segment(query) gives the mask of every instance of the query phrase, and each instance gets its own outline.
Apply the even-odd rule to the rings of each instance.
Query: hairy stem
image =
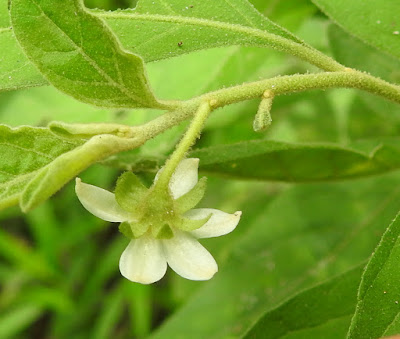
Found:
[[[160,174],[157,182],[156,186],[162,189],[167,189],[169,183],[172,175],[180,161],[184,158],[186,154],[191,147],[199,136],[206,120],[209,115],[211,111],[211,107],[209,102],[202,102],[199,106],[193,119],[186,132],[183,137],[178,144],[175,150],[167,161],[164,168]]]
[[[112,154],[127,150],[136,148],[144,144],[147,140],[151,139],[194,115],[202,103],[208,103],[212,102],[212,109],[255,98],[261,98],[267,89],[275,96],[315,89],[342,88],[355,88],[369,92],[395,102],[400,103],[400,86],[391,84],[387,82],[364,73],[353,70],[349,70],[344,72],[328,72],[313,74],[282,76],[223,89],[208,93],[192,99],[182,102],[178,105],[176,110],[168,112],[145,124],[138,126],[131,127],[125,126],[129,131],[122,129],[118,126],[119,133],[123,130],[125,137],[119,138],[126,141],[119,147],[115,148]],[[71,127],[67,124],[54,124],[61,127],[69,133],[85,134],[83,125],[78,128]],[[102,126],[103,131],[109,130],[114,131],[114,124],[110,128]],[[87,127],[88,131],[92,130],[90,123]]]
[[[344,88],[355,88],[369,92],[395,102],[400,103],[400,86],[392,84],[364,73],[349,69],[348,71],[340,72],[328,72],[313,74],[282,76],[268,79],[223,89],[208,93],[187,101],[188,105],[198,105],[198,102],[213,99],[217,100],[216,107],[222,107],[226,105],[243,101],[255,98],[261,98],[263,94],[266,90],[271,90],[275,96],[278,95],[315,89]]]

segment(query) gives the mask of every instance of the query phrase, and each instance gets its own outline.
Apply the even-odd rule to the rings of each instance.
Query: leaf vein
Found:
[[[233,5],[230,1],[231,0],[224,0],[228,5],[238,13],[240,14],[240,16],[244,18],[248,23],[251,27],[256,28],[256,27],[253,22],[250,21],[248,17],[239,10],[237,6]]]
[[[0,169],[0,173],[2,173],[6,175],[10,175],[14,177],[18,175],[15,174],[7,171],[3,171],[5,170]]]
[[[145,46],[158,40],[162,40],[165,36],[181,29],[181,27],[179,26],[173,26],[165,31],[161,34],[155,35],[149,39],[140,43],[135,46],[135,49],[143,48],[143,46]]]
[[[145,21],[153,21],[171,23],[192,25],[232,31],[236,33],[242,33],[271,42],[277,42],[282,43],[284,40],[287,43],[295,45],[300,45],[298,43],[260,29],[220,21],[216,21],[200,18],[178,16],[174,16],[154,14],[141,14],[121,13],[123,12],[115,13],[105,12],[103,13],[96,13],[96,16],[113,19],[129,19]]]
[[[12,31],[12,27],[8,27],[6,28],[0,28],[0,33],[7,32],[11,32]]]
[[[172,13],[176,14],[176,13],[171,7],[165,0],[160,0],[160,3],[168,10]]]
[[[54,160],[55,158],[50,156],[47,154],[40,152],[36,150],[35,150],[20,146],[11,143],[5,142],[0,142],[0,145],[3,145],[11,147],[22,150],[36,154],[44,157],[51,160]]]

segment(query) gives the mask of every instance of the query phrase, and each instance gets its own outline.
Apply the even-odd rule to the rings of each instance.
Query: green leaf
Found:
[[[331,48],[336,60],[350,67],[367,72],[380,77],[387,81],[395,83],[400,83],[400,61],[394,57],[374,48],[372,48],[361,41],[351,36],[335,25],[331,25],[328,30]],[[370,137],[376,135],[383,135],[380,130],[387,129],[393,129],[400,124],[400,109],[399,105],[369,94],[360,92],[358,95],[365,102],[367,107],[356,107],[360,105],[356,102],[350,112],[351,116],[350,122],[354,123],[354,127],[359,129],[363,125],[371,124],[366,136],[361,135],[358,137]],[[360,118],[357,119],[357,111],[359,111]],[[398,135],[398,130],[391,134]],[[369,114],[371,110],[374,115]],[[360,55],[364,56],[362,58],[358,57]],[[370,115],[370,117],[365,116]]]
[[[80,0],[54,2],[46,0],[12,0],[10,11],[14,32],[18,41],[30,60],[35,64],[46,79],[57,88],[79,100],[103,107],[118,107],[122,108],[145,107],[163,108],[164,106],[156,101],[147,82],[143,61],[139,56],[124,51],[112,33],[101,19],[88,13],[82,6]]]
[[[295,144],[263,140],[255,140],[228,145],[220,145],[193,151],[189,156],[200,158],[200,170],[210,173],[239,178],[296,182],[344,179],[386,172],[400,167],[399,157],[400,149],[396,141],[384,143],[379,142],[371,143],[369,148],[371,152],[367,153],[331,144]]]
[[[344,338],[349,324],[350,316],[354,314],[357,296],[357,292],[361,277],[364,265],[351,270],[328,281],[300,293],[276,308],[263,315],[243,338],[248,339],[255,338],[272,339],[293,337],[316,338],[315,332],[329,323],[341,323],[344,317],[347,321],[343,326],[334,325],[334,331],[325,332],[324,338]]]
[[[63,139],[52,134],[49,130],[44,128],[22,127],[14,129],[0,124],[0,209],[16,204],[21,194],[25,187],[34,176],[38,174],[41,169],[53,161],[62,154],[71,150],[83,143],[77,140],[72,141]]]
[[[121,150],[132,147],[132,141],[112,135],[98,135],[85,142],[81,139],[62,138],[52,133],[46,128],[22,127],[14,129],[0,124],[0,151],[2,155],[0,162],[0,209],[20,203],[22,211],[28,211],[47,199],[77,175],[91,165]]]
[[[394,221],[389,226],[372,256],[363,275],[358,295],[358,304],[352,322],[349,333],[349,338],[378,338],[398,334],[400,329],[400,321],[399,317],[400,309],[400,288],[399,284],[400,276],[399,264],[400,256],[400,215],[398,214]]]
[[[20,239],[0,229],[0,254],[5,258],[12,262],[21,269],[37,279],[56,278],[56,274],[54,270],[41,254],[36,252],[34,249],[28,246]]]
[[[31,303],[27,304],[24,304],[7,311],[5,314],[0,314],[0,338],[7,338],[14,337],[25,329],[33,324],[43,313],[43,309]]]
[[[338,0],[334,1],[328,0],[312,0],[316,5],[333,20],[351,34],[359,38],[368,44],[376,47],[400,59],[400,26],[396,21],[397,17],[397,13],[400,13],[400,2],[396,0],[368,0],[370,1],[358,0],[349,1],[343,0]]]
[[[0,4],[0,57],[0,92],[4,90],[10,90],[20,88],[44,85],[47,83],[43,78],[36,68],[25,56],[18,44],[15,38],[12,30],[8,12],[7,1],[2,1]]]
[[[122,283],[113,290],[105,296],[103,303],[102,312],[96,320],[92,333],[92,337],[98,339],[106,339],[112,337],[114,328],[116,328],[121,317],[124,313],[124,299],[125,299]]]
[[[208,240],[205,245],[216,258],[219,265],[219,271],[212,280],[200,284],[192,282],[189,286],[190,290],[197,289],[190,297],[153,335],[151,339],[166,338],[174,339],[181,338],[238,338],[267,311],[275,308],[284,301],[304,289],[342,273],[368,259],[388,223],[398,211],[400,194],[398,183],[399,173],[389,175],[342,183],[306,184],[294,186],[284,190],[278,197],[271,201],[268,192],[278,187],[274,185],[258,183],[241,192],[243,205],[234,207],[244,211],[240,223],[232,233],[223,237]],[[325,338],[322,333],[312,338]]]
[[[242,48],[235,46],[231,51],[227,51],[226,56],[222,55],[215,62],[217,66],[221,60],[225,60],[223,67],[219,72],[219,76],[210,85],[215,89],[220,88],[221,77],[231,77],[234,79],[228,85],[242,82],[249,79],[244,77],[248,77],[249,68],[256,69],[264,64],[263,70],[271,67],[271,61],[267,60],[273,53],[255,48]],[[0,50],[0,59],[5,67],[5,62],[11,62],[11,60],[15,60],[16,67],[23,64],[25,66],[12,76],[12,81],[19,79],[19,82],[11,85],[7,68],[0,67],[0,79],[4,78],[4,83],[0,82],[0,90],[5,89],[35,86],[42,85],[47,83],[36,69],[26,57],[15,40],[13,33],[6,29],[7,39],[11,41],[16,48],[12,48],[10,43],[0,45],[9,47]],[[301,0],[296,6],[277,5],[273,4],[268,9],[267,13],[272,19],[283,23],[287,27],[292,30],[296,29],[305,18],[315,11],[315,7],[305,0]],[[134,37],[130,32],[137,29],[135,21],[130,21],[123,17],[119,19],[113,17],[109,18],[105,17],[107,23],[112,24],[114,32],[124,44],[124,48],[129,49],[135,42],[130,39],[140,39],[141,35]],[[149,58],[158,60],[164,57],[170,58],[170,54],[165,54],[165,51],[161,50],[161,55],[150,53]],[[4,14],[8,18],[7,4],[4,1],[4,6],[0,5],[0,14]],[[181,48],[176,52],[181,54],[188,52],[187,48]],[[96,11],[93,14],[105,15],[110,14]],[[238,62],[246,67],[237,68]],[[231,67],[235,67],[237,72],[231,72]],[[149,62],[145,55],[141,55],[144,59],[144,61]],[[183,72],[179,67],[174,73]],[[209,90],[208,87],[196,94]],[[214,74],[214,71],[210,69],[210,74]],[[210,59],[210,52],[206,53]],[[4,28],[10,27],[8,23]],[[265,1],[263,1],[263,5],[265,8]],[[145,42],[145,40],[138,42],[140,43]],[[168,64],[165,68],[171,67]],[[4,57],[1,56],[4,52]]]
[[[333,24],[329,26],[328,33],[329,38],[332,51],[336,59],[347,64],[347,66],[355,68],[359,70],[365,71],[382,78],[389,82],[400,83],[400,60],[368,45],[356,38],[355,38],[348,34],[339,27]],[[361,54],[363,58],[356,57]]]
[[[275,46],[274,39],[278,37],[300,44],[304,43],[286,30],[272,22],[255,10],[253,6],[246,0],[204,0],[191,4],[184,0],[164,1],[140,0],[135,10],[125,10],[110,12],[95,12],[98,16],[103,17],[120,38],[122,44],[128,49],[142,56],[147,62],[171,57],[197,50],[219,46],[238,45]],[[123,34],[123,33],[135,31],[140,27],[141,34]]]

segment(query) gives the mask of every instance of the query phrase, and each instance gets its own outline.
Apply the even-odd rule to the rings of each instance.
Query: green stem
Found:
[[[181,140],[178,144],[175,150],[167,161],[165,167],[161,172],[155,187],[165,190],[168,187],[171,177],[180,161],[184,158],[187,152],[191,147],[199,136],[203,128],[205,121],[210,113],[211,109],[210,103],[207,101],[200,104],[196,113],[188,129],[185,134]]]
[[[174,111],[168,112],[149,122],[143,125],[131,127],[125,126],[130,132],[125,131],[127,138],[121,138],[125,142],[119,147],[115,148],[113,154],[123,151],[136,148],[140,146],[150,139],[179,124],[195,114],[201,103],[208,102],[215,100],[215,104],[212,109],[254,98],[261,98],[263,94],[266,90],[270,90],[274,96],[315,89],[342,88],[355,88],[360,89],[396,102],[400,104],[400,86],[391,84],[385,81],[357,71],[350,70],[345,72],[336,72],[286,76],[282,76],[223,89],[208,93],[181,103],[178,109]],[[63,134],[91,134],[91,125],[87,125],[88,132],[84,132],[84,126],[80,126],[76,128],[72,125],[63,123],[61,124],[52,124],[66,131],[58,131]],[[109,130],[113,131],[114,125],[107,127],[102,127],[104,131]],[[118,126],[118,131],[123,130]]]
[[[255,98],[261,98],[263,94],[266,90],[271,90],[275,96],[278,95],[315,89],[344,88],[355,88],[369,92],[400,104],[400,86],[392,84],[380,79],[361,72],[349,69],[348,71],[342,72],[328,72],[313,74],[282,76],[273,78],[244,84],[211,92],[192,99],[185,102],[190,106],[196,106],[200,102],[214,98],[217,102],[215,108]]]

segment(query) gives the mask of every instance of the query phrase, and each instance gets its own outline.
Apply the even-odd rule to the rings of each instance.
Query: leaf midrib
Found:
[[[288,48],[300,46],[308,48],[308,46],[304,43],[301,44],[278,35],[255,28],[228,23],[220,21],[216,21],[200,18],[154,14],[143,14],[132,12],[121,12],[117,13],[93,11],[96,16],[108,19],[120,19],[163,22],[181,24],[214,28],[231,31],[237,33],[241,33],[261,39],[268,42],[278,49],[276,44],[283,45]]]

